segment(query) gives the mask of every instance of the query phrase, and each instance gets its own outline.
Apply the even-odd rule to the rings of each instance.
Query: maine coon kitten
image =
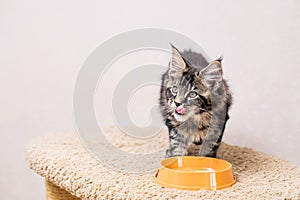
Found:
[[[229,118],[228,111],[232,100],[227,83],[223,80],[222,73],[221,58],[210,63],[200,54],[191,51],[191,50],[181,53],[172,45],[172,57],[167,72],[163,74],[160,95],[160,108],[166,125],[169,131],[169,142],[170,146],[166,153],[166,157],[190,155],[215,157],[222,138],[226,123]]]

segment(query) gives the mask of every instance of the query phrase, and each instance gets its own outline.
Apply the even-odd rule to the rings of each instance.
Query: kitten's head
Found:
[[[165,94],[164,95],[168,114],[173,116],[179,122],[184,122],[192,116],[199,114],[203,112],[210,111],[211,107],[210,93],[212,89],[216,89],[221,84],[223,80],[222,75],[222,71],[221,60],[216,60],[212,62],[203,68],[196,67],[191,65],[181,54],[176,48],[172,46],[172,57],[169,66],[168,72],[166,73],[164,82],[163,82],[165,90],[164,89]]]

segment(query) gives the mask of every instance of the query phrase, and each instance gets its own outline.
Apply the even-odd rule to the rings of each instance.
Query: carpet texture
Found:
[[[154,171],[141,174],[130,174],[118,171],[106,166],[92,157],[83,146],[77,134],[73,132],[59,132],[40,137],[29,144],[26,150],[26,157],[30,168],[51,182],[72,194],[82,199],[189,199],[259,199],[291,199],[300,200],[300,169],[289,162],[276,157],[257,152],[251,149],[234,146],[223,143],[220,148],[218,154],[219,158],[226,160],[233,164],[234,175],[238,181],[230,188],[214,191],[203,190],[195,191],[187,191],[161,187],[154,182],[152,178]],[[115,127],[109,127],[105,129],[105,134],[110,142],[122,150],[136,152],[137,148],[140,152],[146,152],[155,149],[164,149],[168,143],[167,131],[152,138],[147,140],[141,140],[133,139],[122,133]],[[91,145],[98,145],[96,142]]]

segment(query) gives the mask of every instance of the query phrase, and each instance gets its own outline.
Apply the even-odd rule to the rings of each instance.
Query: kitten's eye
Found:
[[[196,98],[198,94],[194,91],[192,91],[189,93],[189,97],[192,98]]]
[[[177,86],[173,86],[172,89],[171,89],[173,94],[175,94],[179,91],[178,90]]]

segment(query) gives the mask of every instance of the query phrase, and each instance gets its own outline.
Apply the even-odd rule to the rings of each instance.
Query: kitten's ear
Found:
[[[211,88],[215,86],[213,85],[218,85],[223,79],[223,73],[222,69],[221,60],[219,59],[217,60],[216,60],[211,63],[206,67],[200,71],[200,73],[204,78],[207,85],[207,86]]]
[[[181,55],[177,48],[175,48],[171,43],[172,51],[172,55],[171,60],[169,66],[169,74],[173,75],[180,74],[187,69],[187,65],[185,61]]]

